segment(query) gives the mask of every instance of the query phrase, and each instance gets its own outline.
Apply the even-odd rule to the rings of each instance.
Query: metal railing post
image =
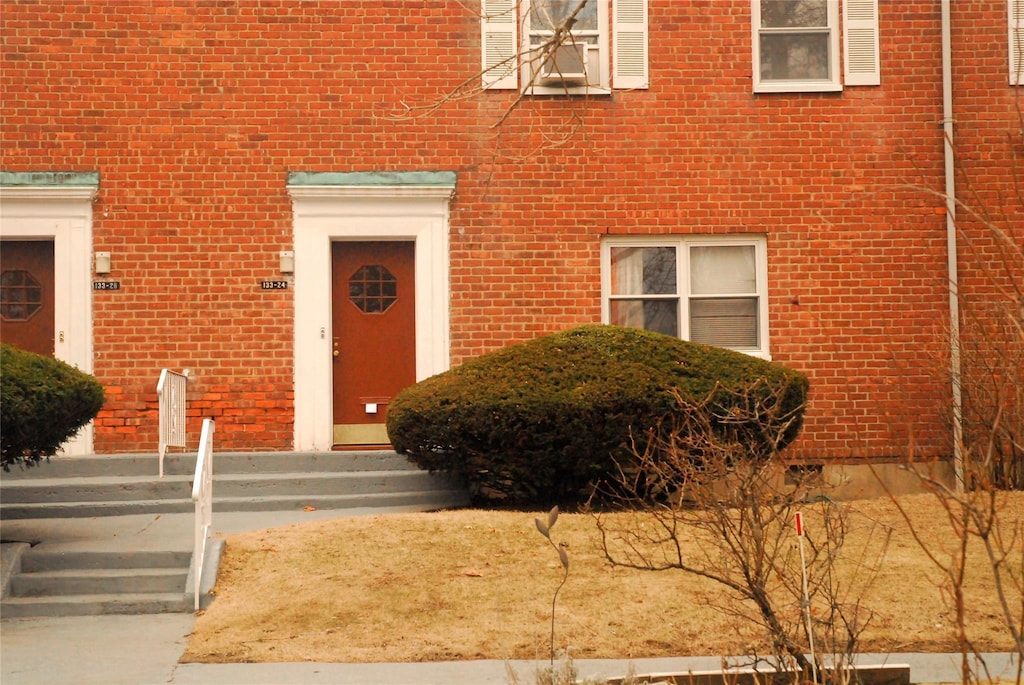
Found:
[[[195,503],[194,548],[192,558],[192,576],[194,580],[194,610],[199,611],[202,585],[202,576],[208,539],[212,528],[213,448],[214,420],[206,417],[203,423],[193,484],[192,499]]]

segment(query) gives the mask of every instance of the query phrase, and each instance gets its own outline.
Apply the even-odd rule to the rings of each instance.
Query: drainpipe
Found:
[[[943,116],[944,162],[946,210],[947,260],[949,291],[950,342],[950,368],[953,411],[953,433],[954,467],[957,491],[962,491],[965,483],[963,440],[960,338],[958,275],[955,179],[953,97],[952,90],[951,0],[942,0],[941,4]]]

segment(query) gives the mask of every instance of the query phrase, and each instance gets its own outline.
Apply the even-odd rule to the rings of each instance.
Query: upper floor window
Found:
[[[817,91],[832,91],[841,90],[839,74],[839,28],[837,0],[753,0],[753,27],[754,91],[759,92]]]
[[[602,34],[607,35],[601,28],[607,24],[606,12],[599,12],[599,0],[531,0],[527,17],[527,28],[528,43],[523,67],[525,80],[536,91],[542,88],[553,88],[557,91],[582,86],[607,89],[607,40],[602,40]]]
[[[840,79],[840,23],[839,0],[752,0],[753,36],[753,83],[755,92],[816,92],[839,91],[845,86],[879,85],[881,81],[878,20],[878,0],[842,0],[842,83]]]
[[[730,348],[768,359],[767,295],[766,291],[767,271],[765,238],[758,236],[725,237],[688,236],[645,238],[612,238],[602,244],[602,268],[604,321],[611,324],[646,329],[701,343]]]
[[[483,86],[487,88],[522,89],[531,94],[583,94],[608,93],[612,89],[647,88],[647,0],[483,0],[482,35]]]

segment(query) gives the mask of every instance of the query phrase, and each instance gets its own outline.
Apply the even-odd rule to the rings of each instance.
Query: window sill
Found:
[[[813,92],[840,92],[844,89],[841,83],[830,81],[775,81],[777,82],[757,83],[754,86],[754,93],[790,93]]]
[[[612,93],[611,89],[598,86],[569,86],[565,87],[553,86],[542,86],[534,85],[526,89],[525,94],[532,96],[544,96],[548,95],[559,96],[573,96],[577,95],[588,96],[610,96]]]

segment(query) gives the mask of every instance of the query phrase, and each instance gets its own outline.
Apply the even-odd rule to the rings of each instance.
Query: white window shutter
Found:
[[[1009,85],[1024,85],[1024,0],[1008,0],[1009,24]]]
[[[516,89],[518,85],[518,58],[516,0],[482,0],[482,86],[487,89]]]
[[[648,41],[647,0],[613,0],[613,73],[612,86],[617,89],[644,89],[649,87],[648,70]]]
[[[844,37],[844,84],[849,86],[864,85],[880,85],[879,29],[878,24],[878,0],[845,0],[844,5],[843,33]]]

